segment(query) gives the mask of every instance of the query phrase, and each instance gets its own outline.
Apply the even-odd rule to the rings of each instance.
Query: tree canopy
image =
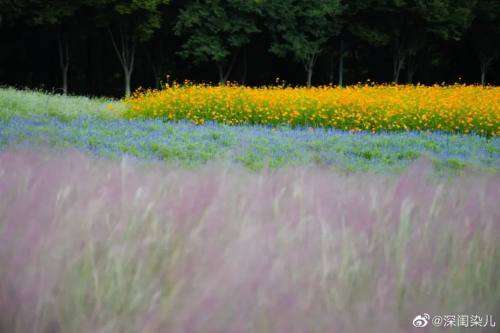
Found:
[[[289,53],[299,62],[303,65],[307,75],[307,86],[311,86],[313,70],[318,58],[323,52],[328,41],[339,33],[340,29],[340,20],[337,19],[343,9],[339,0],[268,0],[266,9],[267,15],[267,27],[273,38],[270,48],[271,52],[279,56],[284,57]]]
[[[331,84],[354,84],[365,81],[431,84],[445,82],[462,82],[486,84],[500,84],[500,70],[498,41],[500,37],[500,3],[493,0],[109,0],[0,0],[0,84],[59,90],[65,92],[98,95],[128,95],[137,87],[159,87],[169,73],[170,79],[225,83],[229,79],[252,85],[270,84],[278,77],[290,84],[308,85]]]
[[[261,5],[260,1],[244,0],[214,0],[212,1],[192,1],[185,7],[181,9],[174,29],[177,35],[185,37],[185,41],[179,54],[185,58],[190,58],[197,62],[213,62],[217,66],[220,82],[224,83],[228,79],[238,55],[242,48],[250,43],[252,34],[259,32],[258,21],[261,10]]]

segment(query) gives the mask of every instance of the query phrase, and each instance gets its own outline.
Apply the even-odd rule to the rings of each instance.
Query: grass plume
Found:
[[[498,201],[500,194],[500,179],[496,173],[485,175],[470,173],[452,179],[430,178],[428,164],[420,160],[397,179],[372,174],[340,175],[325,169],[299,167],[273,172],[251,173],[241,168],[209,164],[193,171],[136,162],[100,160],[77,153],[56,154],[23,150],[11,150],[0,154],[0,332],[412,332],[411,320],[416,314],[497,313],[500,296],[500,233]]]

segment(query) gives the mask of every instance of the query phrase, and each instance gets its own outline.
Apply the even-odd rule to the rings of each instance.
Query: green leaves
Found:
[[[13,5],[9,6],[12,14],[16,14],[23,21],[30,25],[37,25],[48,24],[50,25],[62,23],[63,20],[71,16],[73,16],[82,5],[82,2],[77,0],[73,1],[55,0],[19,0]]]
[[[202,62],[213,61],[217,62],[226,61],[239,49],[249,43],[251,35],[260,31],[257,25],[259,16],[261,12],[259,1],[230,0],[226,1],[214,0],[216,1],[204,2],[192,1],[185,8],[181,9],[174,30],[177,35],[186,37],[180,54],[186,58],[191,58],[196,62]]]
[[[308,0],[295,1],[269,0],[267,3],[267,12],[270,18],[267,22],[268,29],[274,37],[271,47],[271,51],[279,56],[283,56],[290,51],[300,62],[309,57],[311,53],[320,53],[326,41],[338,32],[338,28],[335,23],[337,17],[341,11],[340,1]]]
[[[136,42],[143,42],[149,40],[157,29],[161,28],[162,20],[162,11],[166,5],[170,4],[170,0],[135,0],[131,1],[123,0],[84,0],[87,6],[93,9],[97,23],[102,26],[113,27],[117,27],[122,30],[126,30]]]
[[[270,51],[280,57],[284,57],[290,53],[297,61],[302,63],[308,75],[307,86],[311,85],[312,72],[318,56],[321,54],[326,44],[332,36],[337,35],[340,31],[340,26],[341,20],[338,18],[342,11],[342,7],[340,1],[313,0],[268,0],[266,3],[266,11],[268,18],[266,21],[267,27],[273,38]]]

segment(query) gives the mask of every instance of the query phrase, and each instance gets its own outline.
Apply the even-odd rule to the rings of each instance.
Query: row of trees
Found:
[[[355,57],[362,73],[371,55],[383,49],[383,56],[378,53],[378,61],[391,60],[391,78],[394,83],[400,83],[402,71],[406,71],[406,83],[412,83],[420,66],[439,65],[439,54],[428,50],[455,43],[468,43],[477,55],[480,82],[484,85],[489,70],[497,56],[500,37],[500,2],[496,0],[202,0],[10,0],[0,0],[0,27],[11,34],[20,29],[43,29],[45,38],[57,41],[53,54],[57,54],[63,93],[67,93],[74,41],[92,29],[106,34],[116,59],[121,68],[125,95],[130,95],[132,76],[139,56],[152,70],[156,87],[165,74],[166,62],[178,61],[198,65],[212,63],[217,70],[219,82],[224,83],[231,77],[237,62],[241,65],[240,82],[247,82],[249,58],[252,62],[264,55],[256,53],[256,43],[263,44],[272,56],[294,61],[302,66],[306,85],[311,86],[320,56],[329,58],[329,83],[344,85],[345,57]],[[177,56],[168,58],[169,51]],[[268,72],[273,68],[262,68]]]

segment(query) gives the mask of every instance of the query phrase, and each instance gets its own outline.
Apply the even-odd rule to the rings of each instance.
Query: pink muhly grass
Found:
[[[99,160],[73,152],[62,154],[13,150],[0,154],[0,332],[13,332],[410,332],[412,317],[423,312],[441,314],[472,313],[494,314],[500,294],[499,246],[500,226],[500,179],[499,175],[465,174],[453,179],[436,179],[425,161],[420,161],[404,174],[396,177],[368,174],[341,175],[325,168],[293,168],[272,172],[251,173],[242,169],[210,164],[193,171],[136,162]]]

